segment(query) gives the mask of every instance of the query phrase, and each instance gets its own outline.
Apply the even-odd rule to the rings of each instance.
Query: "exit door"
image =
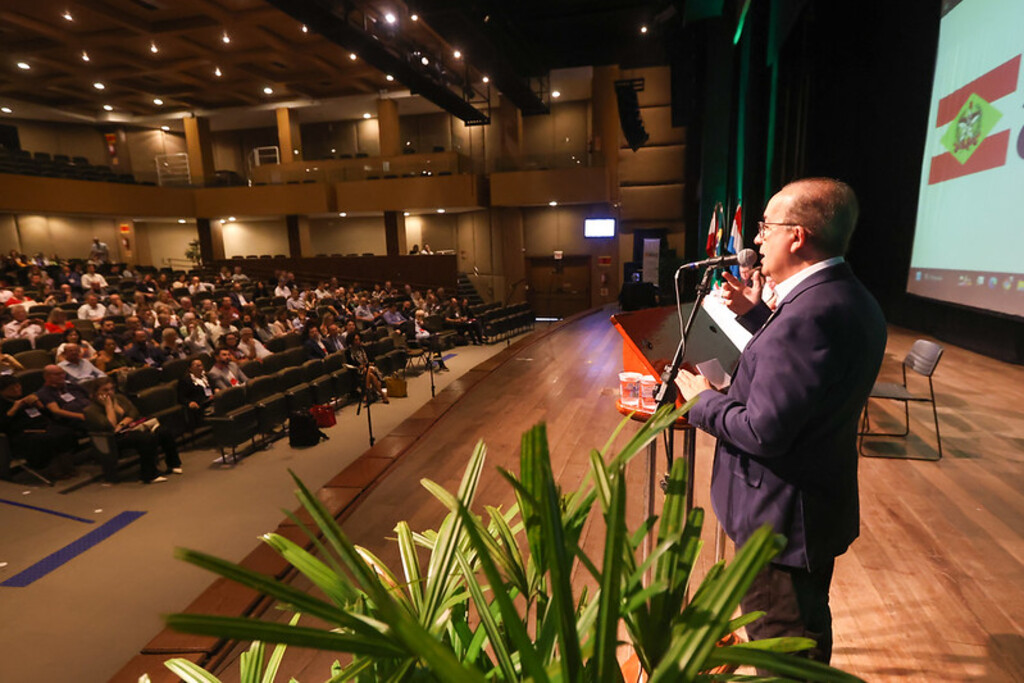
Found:
[[[552,257],[536,257],[528,259],[527,276],[529,287],[528,299],[532,309],[538,317],[564,318],[589,308],[591,304],[590,288],[591,272],[591,258],[587,256],[567,256],[557,260]]]

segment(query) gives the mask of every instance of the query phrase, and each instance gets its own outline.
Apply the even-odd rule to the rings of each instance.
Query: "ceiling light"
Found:
[[[263,88],[263,90],[264,94],[269,95],[273,94],[273,89],[269,86],[267,86]]]
[[[93,82],[93,87],[98,90],[103,90],[105,89],[105,85],[101,82]]]
[[[439,214],[443,214],[447,211],[443,208],[440,208],[435,211]]]
[[[552,207],[554,207],[558,205],[557,201],[551,200],[553,201],[549,201],[548,205]]]
[[[169,131],[170,131],[170,127],[167,125],[163,125],[162,127],[161,125],[161,130],[166,132]]]
[[[645,34],[648,32],[648,28],[645,26],[641,26],[640,31],[641,34]]]
[[[420,62],[425,66],[429,65],[429,60],[426,56],[422,56]]]
[[[223,43],[227,44],[231,42],[231,38],[229,36],[226,31],[224,31],[221,39]]]
[[[331,148],[331,150],[330,150],[332,154],[335,153],[336,153],[336,148]]]
[[[230,222],[235,222],[236,220],[237,219],[233,216],[229,216],[227,220]]]
[[[408,217],[410,216],[410,212],[406,212],[408,211],[402,213],[404,217]]]
[[[392,12],[387,12],[384,17],[385,21],[389,24],[395,24],[397,20],[396,16]]]
[[[303,24],[301,27],[301,31],[304,33],[308,33],[308,28],[307,26]]]
[[[86,51],[83,50],[81,57],[82,61],[88,62],[91,60],[90,59]]]
[[[412,21],[418,21],[419,18],[417,14],[414,13],[410,15],[411,22]]]
[[[385,77],[388,82],[393,82],[394,80],[394,76],[390,74],[387,74]]]
[[[217,77],[221,77],[222,76],[222,72],[220,68],[216,67],[214,71],[214,75]]]
[[[552,98],[559,98],[561,94],[559,90],[553,90],[551,94]]]
[[[154,98],[153,100],[153,104],[159,106],[163,105],[164,103],[162,99],[158,98]]]
[[[350,60],[354,61],[357,59],[357,55],[354,53],[350,53],[349,57],[350,59]]]
[[[365,119],[369,119],[371,118],[371,114],[367,112],[363,114],[363,118]]]
[[[176,221],[180,224],[184,224],[186,223],[186,219],[181,218]]]
[[[339,217],[343,217],[341,218],[347,217],[347,212],[339,212]]]
[[[70,22],[75,20],[73,16],[70,12],[69,10],[66,10],[62,16],[66,20]]]
[[[159,50],[155,43],[151,41],[150,50],[151,53],[155,54],[159,52]]]
[[[13,111],[10,107],[4,106],[0,108],[0,112],[1,112],[5,114],[9,114],[13,113]]]
[[[104,110],[110,112],[114,109],[112,105],[106,104],[102,106]]]
[[[23,70],[27,70],[31,69],[31,66],[26,62],[22,61],[17,63],[18,68]]]
[[[457,49],[453,51],[453,55],[455,59],[461,59],[462,55],[461,51]]]
[[[292,150],[294,155],[298,155],[299,153],[299,149],[296,148]]]
[[[483,75],[482,82],[485,84],[489,83],[489,77],[485,75],[484,77]]]

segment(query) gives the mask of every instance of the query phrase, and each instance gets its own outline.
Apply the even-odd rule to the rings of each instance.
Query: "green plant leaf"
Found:
[[[265,668],[261,683],[274,683],[282,660],[286,650],[286,646],[282,644],[277,644],[273,650]],[[289,626],[296,626],[302,614],[295,614],[289,622]]]
[[[260,683],[260,675],[263,667],[264,653],[264,644],[259,641],[254,641],[247,650],[240,655],[240,683]]]
[[[422,584],[423,580],[418,557],[412,532],[407,522],[401,521],[395,527],[403,570],[409,591],[410,599],[414,608],[418,612],[422,611],[423,601]]]
[[[186,683],[221,683],[219,678],[218,678],[198,665],[184,658],[172,658],[164,662],[164,666],[182,679]]]
[[[339,607],[343,607],[349,604],[359,596],[359,592],[355,589],[343,574],[339,574],[317,558],[290,540],[275,533],[263,534],[261,539],[305,576]]]
[[[616,659],[620,599],[623,580],[623,555],[626,544],[627,531],[625,525],[626,498],[624,473],[620,469],[610,481],[609,498],[605,511],[605,527],[604,552],[595,638],[594,657],[596,661],[595,675],[597,681],[622,681],[621,672]],[[599,489],[603,487],[605,471],[599,463],[592,468],[599,483]]]
[[[824,664],[799,657],[763,650],[753,647],[728,646],[714,648],[707,660],[708,668],[723,664],[744,665],[771,671],[789,678],[826,683],[863,683],[862,679]]]
[[[497,622],[491,610],[491,605],[487,602],[482,589],[479,584],[473,569],[466,560],[462,553],[458,553],[457,559],[465,581],[477,609],[477,613],[484,628],[502,674],[507,681],[515,681],[518,677],[513,665],[510,653],[502,636]]]
[[[766,612],[760,611],[754,611],[743,614],[731,620],[728,624],[726,630],[722,635],[735,632],[749,624],[764,616]]]

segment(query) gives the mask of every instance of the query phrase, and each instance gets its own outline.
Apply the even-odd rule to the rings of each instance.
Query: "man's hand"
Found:
[[[727,307],[737,315],[742,315],[748,312],[760,301],[764,282],[763,277],[758,269],[752,272],[753,285],[749,287],[740,281],[728,271],[721,272],[724,278],[721,290],[722,297]]]
[[[687,401],[702,392],[712,388],[710,382],[704,377],[700,375],[695,375],[684,369],[680,368],[676,380],[676,385],[683,398]]]

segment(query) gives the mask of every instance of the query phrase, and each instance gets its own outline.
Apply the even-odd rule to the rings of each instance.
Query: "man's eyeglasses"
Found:
[[[787,227],[795,227],[801,224],[790,223],[774,222],[757,221],[758,231],[758,237],[763,240],[769,232],[776,227],[782,226]]]

